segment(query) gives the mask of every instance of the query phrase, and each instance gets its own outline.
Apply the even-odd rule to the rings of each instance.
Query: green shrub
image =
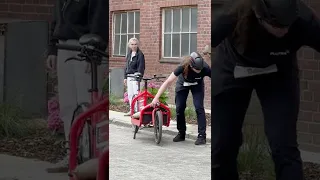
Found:
[[[185,110],[185,118],[189,120],[197,120],[197,116],[194,106],[187,102],[187,106]],[[171,119],[176,119],[176,108],[174,107],[170,107],[171,115]]]
[[[176,108],[174,107],[170,107],[171,117],[171,119],[176,119]]]
[[[33,124],[28,121],[29,120],[23,119],[21,118],[22,114],[23,114],[21,110],[18,108],[12,105],[6,104],[0,104],[0,137],[22,137],[27,135],[31,132],[30,127]]]
[[[247,180],[271,180],[275,179],[274,172],[273,162],[271,158],[270,153],[269,147],[265,136],[263,132],[263,128],[256,125],[245,125],[243,129],[243,134],[244,142],[240,150],[238,157],[238,169],[241,175],[242,179]]]
[[[187,101],[187,106],[185,110],[185,115],[186,119],[192,120],[196,120],[197,118],[197,116],[196,111],[192,102],[189,98]]]
[[[156,85],[152,82],[151,82],[149,83],[148,84],[148,92],[150,92],[154,97],[157,94],[160,87]],[[168,102],[167,102],[169,98],[168,94],[168,90],[167,89],[164,93],[163,92],[159,98],[159,101],[165,105],[168,105]],[[148,103],[151,103],[152,101],[152,100],[150,97],[148,100]],[[144,88],[145,87],[141,88],[141,91],[145,90],[144,89]]]
[[[117,97],[112,94],[110,94],[109,97],[109,104],[112,105],[116,105],[114,106],[122,104],[124,102],[120,102],[122,101]]]

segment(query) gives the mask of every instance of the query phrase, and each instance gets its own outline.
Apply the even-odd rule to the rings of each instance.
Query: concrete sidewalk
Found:
[[[126,116],[124,116],[124,113],[113,111],[109,111],[110,123],[131,128],[131,121],[130,117]],[[301,150],[301,154],[303,161],[307,162],[311,162],[315,163],[320,164],[320,153],[317,153],[305,151]],[[195,140],[197,137],[198,133],[197,129],[197,125],[187,124],[187,138]],[[168,127],[163,127],[163,133],[166,134],[174,136],[177,134],[176,123],[176,121],[171,121],[170,126]],[[207,126],[207,142],[211,143],[211,126]],[[153,128],[145,128],[142,130],[153,131]]]
[[[50,180],[67,180],[68,178],[67,174],[66,173],[56,174],[54,173],[50,174],[45,171],[45,169],[53,165],[51,163],[36,160],[6,155],[4,154],[0,154],[0,180],[45,180],[43,179]]]
[[[127,127],[131,127],[131,118],[128,116],[124,116],[125,113],[124,113],[113,111],[110,110],[109,113],[110,123]],[[198,135],[198,126],[196,125],[191,124],[187,124],[187,131],[186,138],[196,140],[196,139]],[[173,135],[173,136],[177,134],[176,123],[176,121],[171,121],[169,127],[163,127],[163,133],[166,134]],[[211,128],[209,125],[207,128],[207,142],[211,142]],[[143,128],[143,130],[153,131],[153,128]]]

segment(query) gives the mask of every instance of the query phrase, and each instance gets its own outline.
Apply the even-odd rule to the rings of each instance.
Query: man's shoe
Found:
[[[198,135],[198,137],[196,141],[195,140],[195,145],[202,145],[206,144],[206,136],[202,135]]]
[[[69,163],[68,165],[69,158],[67,155],[65,158],[57,163],[52,167],[51,168],[47,168],[46,171],[49,173],[65,173],[69,171]]]
[[[173,142],[176,142],[185,141],[185,132],[179,132],[177,136],[173,139]]]

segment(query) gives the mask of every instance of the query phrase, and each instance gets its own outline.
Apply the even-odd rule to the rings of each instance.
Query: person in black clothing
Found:
[[[51,70],[57,70],[60,113],[60,117],[64,123],[64,132],[68,147],[70,129],[74,111],[77,105],[84,102],[90,102],[90,95],[88,91],[91,87],[90,67],[88,63],[74,61],[65,63],[66,59],[77,55],[77,52],[62,50],[57,49],[56,44],[68,44],[75,45],[79,44],[78,39],[85,34],[95,34],[100,36],[105,41],[100,50],[105,50],[108,44],[109,34],[109,2],[105,0],[89,0],[83,1],[61,0],[57,0],[54,9],[54,14],[50,30],[50,40],[48,50],[47,67]],[[68,172],[68,155],[63,160],[56,164],[56,166],[46,170],[49,172]],[[102,81],[103,73],[103,66],[100,66],[101,74],[99,72],[99,81]]]
[[[134,96],[138,94],[138,84],[135,78],[131,77],[127,77],[127,75],[133,75],[138,73],[139,75],[143,77],[145,69],[145,60],[143,52],[139,49],[139,42],[137,38],[131,38],[128,43],[129,50],[127,55],[126,58],[126,62],[124,74],[124,85],[127,85],[127,90],[130,108],[131,110],[131,103],[134,97]],[[129,112],[124,115],[126,116],[130,116],[130,110]]]
[[[297,60],[297,51],[304,45],[309,46],[320,52],[320,22],[314,11],[309,8],[305,3],[299,0],[240,0],[224,13],[214,20],[212,26],[211,39],[212,47],[216,48],[215,59],[212,63],[212,145],[212,179],[219,180],[238,180],[237,157],[242,141],[242,127],[244,119],[251,97],[252,91],[255,90],[260,101],[264,117],[264,127],[275,165],[276,180],[303,180],[302,162],[297,141],[297,123],[300,99],[299,78],[299,72]]]
[[[155,106],[159,102],[159,98],[165,91],[169,85],[177,79],[175,90],[175,96],[176,110],[178,135],[172,140],[175,142],[185,141],[186,130],[186,126],[185,113],[187,98],[190,90],[192,93],[193,101],[196,111],[198,123],[198,137],[195,144],[198,145],[206,144],[206,120],[204,106],[204,95],[205,91],[204,84],[204,80],[203,80],[205,76],[211,77],[211,70],[209,66],[203,59],[199,53],[194,52],[189,56],[184,57],[182,64],[177,67],[171,74],[166,81],[162,84],[150,105]]]

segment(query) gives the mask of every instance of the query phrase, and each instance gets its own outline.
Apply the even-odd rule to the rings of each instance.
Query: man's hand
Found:
[[[48,69],[52,70],[56,70],[57,64],[57,56],[55,55],[49,55],[47,58],[46,62],[47,66]]]

